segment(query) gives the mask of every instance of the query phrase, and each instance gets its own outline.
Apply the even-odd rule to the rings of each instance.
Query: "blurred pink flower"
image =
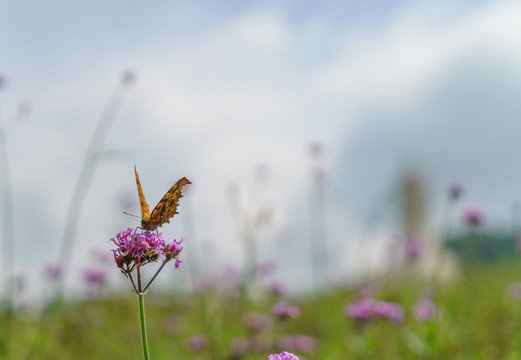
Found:
[[[372,298],[365,298],[355,303],[349,304],[345,307],[345,311],[346,315],[355,320],[365,322],[372,319],[381,318],[385,318],[390,320],[395,323],[399,323],[403,321],[404,312],[403,308],[400,304],[383,301],[378,301]]]
[[[305,335],[296,335],[294,336],[288,336],[284,337],[280,340],[278,345],[280,349],[285,349],[291,351],[297,352],[301,352],[309,354],[314,352],[316,348],[317,344],[317,339],[313,337]]]
[[[396,323],[401,323],[403,319],[404,313],[403,307],[396,303],[388,302],[384,301],[380,301],[375,303],[374,307],[374,311],[376,315],[386,318]]]
[[[189,345],[192,350],[202,350],[206,348],[208,344],[206,336],[202,334],[198,334],[191,337],[188,342]]]
[[[235,265],[231,264],[224,264],[222,268],[222,273],[224,278],[232,281],[236,281],[240,279],[241,273],[240,271]]]
[[[287,303],[283,302],[277,302],[273,307],[273,311],[274,315],[278,317],[279,319],[283,320],[291,318],[296,318],[300,316],[300,308],[296,306],[288,305]]]
[[[422,249],[422,245],[421,241],[417,239],[412,237],[408,237],[406,240],[405,245],[405,255],[408,260],[415,260],[421,255]]]
[[[448,191],[448,195],[450,200],[457,200],[460,198],[464,191],[463,187],[459,184],[458,183],[454,183],[450,185]]]
[[[85,290],[88,296],[95,296],[100,295],[106,283],[107,273],[106,275],[106,270],[100,267],[90,267],[92,268],[85,269],[83,274],[83,278],[85,283]]]
[[[43,270],[45,276],[49,278],[50,279],[54,280],[58,279],[61,275],[62,269],[61,271],[61,267],[58,263],[54,262],[51,262],[46,264]]]
[[[256,273],[260,275],[268,275],[272,274],[275,269],[276,265],[275,261],[271,260],[265,260],[267,261],[258,262],[255,266]]]
[[[471,209],[466,209],[463,214],[463,221],[468,225],[474,227],[478,227],[484,223],[485,217],[484,212],[479,209],[473,208]]]
[[[254,312],[247,313],[244,318],[244,321],[247,327],[254,332],[261,332],[270,330],[273,326],[273,322],[271,317],[260,313]]]
[[[269,292],[273,295],[279,296],[285,294],[287,291],[287,287],[285,283],[280,280],[273,280],[268,284],[268,288]]]
[[[299,360],[299,358],[295,355],[291,353],[284,351],[282,353],[278,354],[273,354],[268,356],[268,360]]]
[[[346,315],[353,319],[358,320],[368,320],[372,318],[374,314],[373,307],[375,300],[372,298],[364,298],[357,302],[349,304],[345,307],[345,311]]]
[[[439,313],[434,303],[430,297],[426,297],[419,299],[415,306],[414,314],[417,319],[423,321],[427,321],[432,319],[436,317]]]

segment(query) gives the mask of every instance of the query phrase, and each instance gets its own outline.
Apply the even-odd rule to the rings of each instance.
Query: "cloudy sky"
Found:
[[[163,228],[167,237],[187,236],[186,257],[212,264],[239,263],[241,252],[235,204],[229,200],[232,188],[244,217],[264,208],[271,214],[259,237],[260,257],[281,259],[300,269],[309,265],[310,191],[312,184],[309,143],[321,143],[324,149],[326,215],[328,246],[334,250],[333,262],[342,270],[349,256],[349,245],[356,241],[368,212],[378,199],[389,197],[405,170],[420,168],[425,177],[431,202],[431,223],[438,225],[446,185],[456,180],[466,187],[465,205],[485,208],[491,222],[507,222],[512,204],[521,198],[521,100],[521,5],[515,1],[252,1],[88,1],[0,1],[0,73],[4,79],[0,93],[0,115],[4,124],[25,101],[32,107],[28,119],[8,133],[9,158],[15,208],[16,266],[19,273],[37,274],[45,263],[57,257],[69,201],[98,116],[126,69],[137,75],[135,83],[124,89],[125,95],[112,127],[106,133],[105,150],[117,150],[116,155],[105,159],[96,170],[81,215],[78,239],[72,258],[78,271],[89,264],[91,248],[110,248],[107,239],[122,228],[137,226],[138,220],[122,214],[123,210],[139,214],[133,169],[137,165],[144,190],[152,207],[175,180],[185,175],[194,183],[172,224]]]

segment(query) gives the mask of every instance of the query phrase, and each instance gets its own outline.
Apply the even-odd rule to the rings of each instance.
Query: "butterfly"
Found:
[[[141,224],[142,229],[152,231],[157,229],[157,227],[161,227],[164,223],[169,223],[170,218],[177,214],[176,210],[178,205],[179,199],[183,196],[181,192],[183,186],[192,183],[184,177],[177,181],[163,197],[150,214],[148,203],[145,198],[140,182],[136,167],[134,167],[137,186],[140,203],[142,217]]]

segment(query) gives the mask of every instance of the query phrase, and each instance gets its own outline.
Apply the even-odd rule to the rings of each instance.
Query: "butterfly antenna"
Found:
[[[134,217],[138,218],[142,218],[139,216],[137,216],[133,214],[131,214],[125,211],[123,211],[124,214]]]

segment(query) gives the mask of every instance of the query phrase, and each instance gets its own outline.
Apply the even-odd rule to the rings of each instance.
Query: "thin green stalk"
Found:
[[[144,298],[145,294],[139,292],[138,297],[139,306],[140,320],[141,334],[144,360],[148,360],[150,359],[149,352],[147,336],[146,331],[146,324],[145,315]]]
[[[152,278],[150,280],[145,287],[142,292],[145,293],[146,293],[148,289],[159,273],[163,268],[168,261],[163,261],[162,265],[160,267],[156,272]]]
[[[124,82],[119,82],[105,105],[92,135],[83,161],[81,165],[80,172],[75,185],[66,215],[65,225],[63,231],[59,252],[59,256],[58,260],[62,271],[62,276],[58,279],[56,291],[58,299],[63,295],[65,283],[65,276],[67,275],[71,257],[76,241],[81,212],[86,198],[89,187],[93,179],[95,170],[103,156],[104,144],[110,127],[114,121],[123,101],[128,85]]]

